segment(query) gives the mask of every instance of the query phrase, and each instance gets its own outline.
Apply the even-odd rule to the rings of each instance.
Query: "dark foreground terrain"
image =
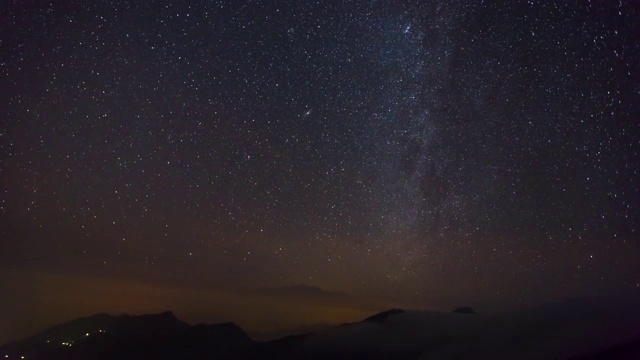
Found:
[[[286,337],[278,340],[265,342],[254,341],[240,328],[232,323],[190,325],[177,319],[172,312],[138,316],[100,314],[58,325],[32,337],[0,347],[0,356],[5,359],[517,359],[573,359],[577,360],[640,359],[640,310],[630,302],[627,306],[608,307],[595,302],[578,302],[548,305],[523,311],[491,316],[478,315],[470,308],[460,308],[450,313],[439,312],[391,310],[374,315],[360,322],[330,327],[316,332]]]

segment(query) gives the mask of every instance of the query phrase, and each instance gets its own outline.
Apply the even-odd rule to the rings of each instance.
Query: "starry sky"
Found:
[[[633,0],[609,1],[128,1],[16,1],[4,3],[0,12],[0,262],[5,293],[24,294],[3,310],[15,318],[4,333],[10,335],[23,316],[58,311],[60,303],[74,310],[89,302],[85,289],[97,286],[102,300],[116,287],[123,298],[133,298],[131,291],[150,289],[134,311],[146,312],[145,304],[206,309],[201,300],[216,295],[216,305],[261,287],[279,288],[300,284],[346,293],[364,303],[436,309],[470,305],[503,308],[571,297],[640,290],[640,9]],[[108,301],[101,301],[102,311],[113,311]],[[170,291],[172,303],[161,302]],[[32,317],[33,327],[43,322]]]

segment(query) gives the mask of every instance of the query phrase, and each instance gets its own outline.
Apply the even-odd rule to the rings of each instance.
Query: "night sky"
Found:
[[[501,309],[572,297],[640,290],[640,7],[635,0],[609,1],[80,1],[7,1],[0,8],[0,253],[3,311],[14,316],[2,334],[6,336],[46,323],[44,314],[56,312],[74,316],[86,311],[147,311],[174,306],[193,309],[192,318],[216,316],[216,305],[206,306],[203,293],[252,298],[252,290],[302,284],[347,293],[361,304],[438,309],[469,305]],[[117,288],[118,308],[100,301],[101,310],[88,306],[91,283],[104,295]],[[128,302],[137,290],[153,301]],[[28,313],[30,325],[21,324]]]

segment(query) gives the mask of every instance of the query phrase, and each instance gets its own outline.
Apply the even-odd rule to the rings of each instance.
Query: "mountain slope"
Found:
[[[51,328],[30,338],[4,346],[0,350],[0,355],[10,359],[84,359],[267,359],[381,359],[428,360],[477,358],[482,359],[617,359],[621,360],[637,358],[640,335],[640,310],[634,301],[624,302],[574,300],[569,302],[549,304],[535,308],[494,315],[477,315],[465,310],[461,312],[441,312],[392,309],[369,317],[360,322],[328,327],[312,333],[291,336],[273,341],[263,342],[254,341],[239,327],[232,323],[187,325],[169,312],[143,316],[113,316],[101,314],[68,322]]]

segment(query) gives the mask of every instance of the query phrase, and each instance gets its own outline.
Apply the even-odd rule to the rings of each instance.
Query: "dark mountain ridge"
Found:
[[[371,316],[363,320],[363,322],[368,322],[383,323],[390,317],[394,315],[404,313],[404,310],[400,309],[392,309],[385,311]]]
[[[623,318],[613,318],[612,326],[595,326],[597,322],[592,322],[594,334],[603,335],[617,329],[629,335],[626,340],[617,337],[615,342],[602,342],[591,350],[575,352],[575,348],[568,347],[561,334],[568,332],[570,340],[581,333],[573,325],[583,330],[582,324],[574,321],[585,316],[595,316],[601,318],[601,314],[582,310],[575,314],[577,307],[564,305],[527,310],[520,319],[514,314],[497,316],[475,315],[471,308],[459,308],[453,312],[437,312],[393,309],[373,315],[361,321],[340,326],[329,326],[316,332],[294,335],[271,341],[255,341],[235,323],[201,324],[191,326],[181,321],[171,312],[139,316],[99,314],[54,326],[32,337],[0,346],[0,359],[94,359],[98,360],[127,359],[315,359],[461,359],[473,353],[473,358],[510,359],[519,354],[526,354],[532,359],[635,359],[640,352],[640,340],[632,325],[640,323],[636,312],[625,313]],[[569,309],[572,316],[567,316],[563,308]],[[554,352],[563,356],[548,356]],[[555,330],[555,335],[544,337]],[[531,350],[540,352],[533,356]]]

